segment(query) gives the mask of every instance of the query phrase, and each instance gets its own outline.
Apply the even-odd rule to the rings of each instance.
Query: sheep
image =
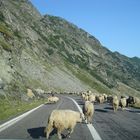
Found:
[[[89,100],[89,96],[87,94],[84,98],[85,101],[88,101]]]
[[[45,92],[45,91],[39,88],[34,90],[36,91],[35,92],[39,95],[46,93]]]
[[[53,110],[51,114],[48,119],[48,125],[45,130],[46,134],[46,137],[48,140],[50,132],[55,128],[57,130],[57,134],[59,139],[62,139],[61,134],[62,131],[66,129],[67,131],[68,129],[68,134],[66,136],[70,137],[70,135],[73,131],[77,122],[82,122],[82,114],[79,112],[74,111],[70,110]]]
[[[52,96],[48,97],[48,102],[53,103],[55,103],[59,101],[59,98],[55,96]]]
[[[134,104],[132,105],[136,104],[140,104],[140,99],[137,97],[129,96],[127,99],[127,106],[131,105]]]
[[[134,104],[140,104],[140,99],[138,97],[134,97]]]
[[[31,89],[27,89],[27,96],[32,99],[32,98],[36,97],[35,96]]]
[[[104,97],[104,101],[107,101],[107,96],[108,98],[107,94],[104,93],[103,95]]]
[[[54,102],[58,102],[59,100],[59,98],[55,96],[54,95],[53,100]]]
[[[88,96],[89,95],[92,93],[89,89],[87,92]]]
[[[108,95],[110,96],[107,96],[107,101],[108,103],[112,103],[113,102],[113,98],[112,95]]]
[[[90,96],[89,94],[88,100],[92,102],[95,102],[95,95],[91,94]]]
[[[125,97],[124,97],[120,99],[120,105],[122,109],[123,111],[124,109],[125,108],[127,104],[126,99]]]
[[[92,119],[94,112],[94,107],[93,103],[89,101],[85,101],[85,103],[83,107],[83,112],[85,116],[85,118],[87,122],[88,123],[92,123]]]
[[[81,96],[82,96],[82,100],[83,99],[85,98],[85,94],[83,92]]]
[[[119,97],[115,96],[113,98],[113,104],[112,102],[114,112],[118,110],[119,102],[118,98]]]
[[[104,96],[102,95],[99,96],[99,101],[100,103],[104,103]]]
[[[132,104],[134,104],[134,97],[133,96],[129,96],[127,99],[127,107]]]
[[[104,96],[102,95],[97,95],[96,98],[97,102],[102,103],[104,102]]]

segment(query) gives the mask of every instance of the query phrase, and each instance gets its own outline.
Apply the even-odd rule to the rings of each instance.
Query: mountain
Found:
[[[117,52],[112,52],[102,45],[99,40],[82,29],[62,18],[49,15],[42,16],[28,0],[0,0],[0,94],[5,94],[12,97],[21,98],[26,92],[27,88],[35,89],[40,88],[48,92],[52,90],[59,92],[78,92],[87,90],[91,90],[94,92],[111,94],[132,95],[140,96],[140,59],[136,57],[132,58],[127,57]]]

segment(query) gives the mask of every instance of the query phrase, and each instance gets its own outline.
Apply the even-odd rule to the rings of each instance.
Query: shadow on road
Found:
[[[140,113],[140,110],[129,110],[129,112],[136,113]]]
[[[107,113],[109,111],[102,109],[95,109],[95,111],[100,112]]]
[[[31,128],[27,130],[27,131],[33,139],[41,138],[45,138],[46,137],[46,133],[44,132],[45,128],[46,127],[40,127],[36,128]],[[57,137],[56,133],[57,135],[57,131],[58,130],[54,129],[53,130],[50,134],[49,136],[51,137],[54,136],[52,137]],[[62,139],[68,138],[66,136],[66,135],[62,134]]]
[[[37,128],[31,128],[26,131],[30,134],[30,135],[32,138],[36,138],[45,137],[45,135],[44,131],[45,127],[39,127]]]
[[[103,109],[112,110],[113,110],[113,107],[106,107]]]

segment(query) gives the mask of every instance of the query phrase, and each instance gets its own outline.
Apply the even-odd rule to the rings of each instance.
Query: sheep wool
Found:
[[[59,139],[62,139],[61,135],[62,131],[66,129],[67,131],[68,129],[68,134],[66,135],[70,137],[71,132],[72,133],[77,122],[82,122],[82,116],[80,112],[78,112],[70,110],[53,110],[51,114],[48,119],[48,127],[47,125],[45,132],[46,130],[46,137],[48,140],[50,132],[55,128],[56,130],[57,128],[57,134]]]

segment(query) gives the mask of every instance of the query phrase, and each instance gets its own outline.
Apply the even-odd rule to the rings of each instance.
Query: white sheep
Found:
[[[87,122],[88,123],[92,123],[92,119],[94,112],[94,107],[93,103],[89,101],[85,101],[85,103],[83,107],[83,112],[85,116],[85,118]]]
[[[88,100],[92,102],[95,102],[95,95],[91,94],[90,96],[89,94]]]
[[[81,95],[83,100],[85,98],[85,94],[83,93]]]
[[[31,89],[27,89],[27,96],[30,98],[34,98],[35,96],[32,90]]]
[[[103,93],[104,99],[104,101],[107,101],[107,96],[108,98],[107,94]]]
[[[104,102],[104,96],[102,95],[96,95],[96,98],[97,102],[102,103]]]
[[[51,114],[48,119],[48,125],[45,130],[46,132],[46,137],[48,140],[50,132],[55,128],[56,129],[57,129],[58,138],[61,139],[62,139],[61,134],[62,131],[66,129],[67,131],[68,129],[68,134],[66,135],[70,137],[71,132],[72,133],[77,122],[82,122],[82,114],[79,112],[74,111],[70,110],[53,110]]]
[[[34,90],[37,91],[35,92],[39,95],[46,93],[45,92],[45,91],[39,88]]]
[[[55,103],[59,101],[59,98],[55,96],[52,96],[48,97],[48,102],[51,103]]]
[[[85,95],[84,100],[87,101],[89,100],[89,96],[87,95]]]
[[[118,110],[119,102],[118,98],[119,97],[115,96],[113,98],[113,103],[112,103],[114,111],[114,112]]]
[[[123,111],[126,106],[127,104],[126,98],[121,98],[120,101],[120,105],[122,109]]]
[[[140,99],[138,97],[134,97],[134,104],[140,104]]]

